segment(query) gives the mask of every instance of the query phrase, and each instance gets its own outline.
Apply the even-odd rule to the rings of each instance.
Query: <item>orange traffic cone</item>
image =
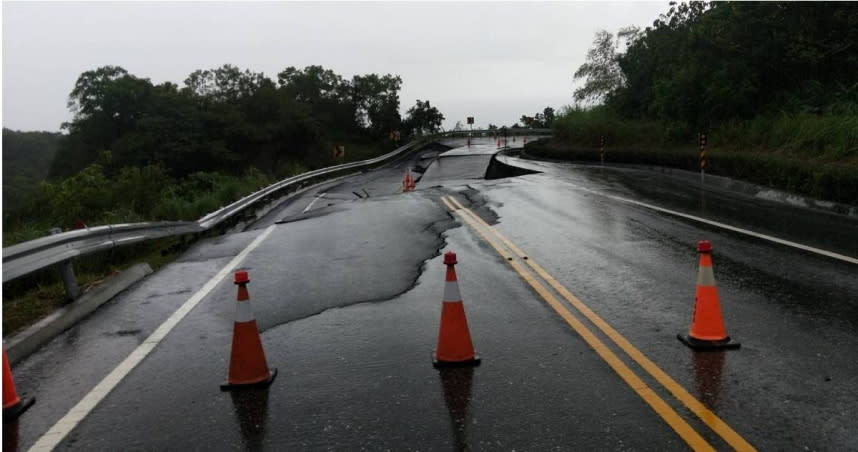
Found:
[[[407,192],[412,189],[413,180],[412,179],[411,175],[410,168],[409,168],[406,173],[403,182],[403,192]]]
[[[438,342],[437,348],[433,354],[433,366],[438,367],[447,366],[478,365],[480,361],[479,356],[475,354],[465,314],[462,298],[459,290],[454,266],[457,262],[456,253],[449,252],[444,255],[444,263],[447,267],[446,278]]]
[[[267,386],[273,381],[277,374],[277,368],[269,369],[266,360],[262,346],[257,325],[250,305],[247,285],[250,281],[246,271],[237,271],[235,275],[235,283],[238,287],[236,319],[235,320],[230,362],[228,381],[220,386],[222,391],[250,387],[262,387]]]
[[[2,386],[3,398],[3,422],[8,423],[15,420],[35,403],[35,398],[21,399],[17,393],[4,347],[2,356],[3,374]]]
[[[695,305],[692,323],[688,335],[677,334],[677,337],[684,343],[693,349],[698,350],[730,348],[739,348],[740,344],[732,341],[726,332],[720,308],[711,257],[712,245],[708,240],[703,240],[698,243],[698,250],[700,254],[699,269],[696,288]]]

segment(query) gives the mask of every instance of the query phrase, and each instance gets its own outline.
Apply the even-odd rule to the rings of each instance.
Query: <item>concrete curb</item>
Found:
[[[88,292],[70,304],[58,310],[21,332],[13,336],[5,342],[7,356],[11,365],[16,363],[30,355],[43,345],[90,314],[99,307],[130,286],[153,272],[150,266],[146,263],[138,263],[111,278],[108,282]]]

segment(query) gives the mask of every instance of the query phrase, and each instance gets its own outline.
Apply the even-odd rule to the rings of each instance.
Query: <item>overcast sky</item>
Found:
[[[80,73],[105,65],[119,65],[138,77],[149,77],[154,84],[169,81],[179,84],[194,70],[213,68],[228,63],[265,74],[273,79],[284,67],[319,64],[349,79],[353,74],[390,73],[402,76],[401,107],[403,113],[419,99],[429,100],[447,117],[444,126],[451,129],[457,121],[475,115],[477,126],[512,124],[524,113],[533,114],[548,105],[556,109],[569,104],[574,87],[572,73],[582,64],[595,32],[603,28],[613,32],[625,25],[646,26],[669,8],[666,2],[473,3],[75,3],[23,3],[3,1],[2,62],[3,127],[22,130],[59,130],[60,124],[71,119],[65,101]]]

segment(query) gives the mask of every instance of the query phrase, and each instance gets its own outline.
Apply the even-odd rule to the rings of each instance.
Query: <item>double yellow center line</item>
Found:
[[[441,201],[492,246],[533,289],[587,342],[606,363],[694,450],[711,451],[715,449],[657,394],[582,322],[515,258],[519,258],[570,304],[688,409],[696,415],[728,444],[737,451],[754,451],[754,447],[745,440],[728,425],[662,370],[532,259],[502,234],[453,197],[442,196]]]

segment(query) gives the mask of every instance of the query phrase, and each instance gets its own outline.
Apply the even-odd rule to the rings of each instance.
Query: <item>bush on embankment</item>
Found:
[[[734,178],[820,199],[858,205],[858,115],[786,115],[775,117],[759,117],[746,121],[730,121],[708,131],[706,172]],[[665,166],[695,171],[699,169],[697,133],[683,125],[654,121],[637,121],[620,118],[601,108],[590,110],[569,110],[553,124],[553,140],[529,143],[525,151],[529,156],[562,160],[599,161],[599,144],[601,136],[606,138],[606,162]]]
[[[195,220],[237,199],[273,182],[271,177],[252,167],[240,175],[228,175],[217,172],[198,172],[182,178],[172,178],[162,166],[126,167],[114,176],[106,174],[101,164],[94,163],[73,176],[58,182],[43,182],[37,187],[27,205],[15,211],[4,213],[4,246],[44,236],[53,226],[69,229],[79,220],[88,226],[147,221]],[[302,172],[304,168],[296,168],[295,172]]]

